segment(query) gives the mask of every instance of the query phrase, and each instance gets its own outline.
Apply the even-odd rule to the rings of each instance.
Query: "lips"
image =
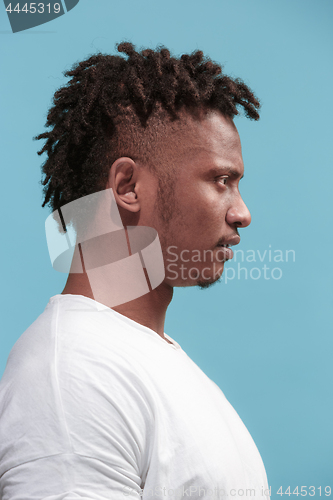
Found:
[[[228,247],[233,246],[239,244],[240,240],[240,235],[236,234],[229,237],[227,237],[221,238],[220,243],[216,246],[223,251],[224,255],[225,255],[224,260],[228,260],[232,258],[234,254],[231,248]]]
[[[218,245],[219,246],[233,246],[238,245],[240,241],[240,237],[239,234],[235,234],[229,237],[224,237],[219,240]]]
[[[221,249],[224,255],[223,259],[220,259],[220,256],[218,260],[222,260],[220,261],[226,260],[224,261],[232,259],[233,255],[234,255],[232,249],[226,244],[224,245],[217,245],[219,253],[221,253]]]

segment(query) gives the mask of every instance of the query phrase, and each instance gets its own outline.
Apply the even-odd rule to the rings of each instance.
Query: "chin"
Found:
[[[208,280],[199,281],[201,280],[198,280],[196,284],[201,289],[206,289],[210,287],[221,280],[221,276],[218,277],[214,279]]]
[[[219,263],[219,267],[217,270],[214,264],[213,275],[207,278],[206,276],[202,276],[201,279],[197,279],[196,285],[200,287],[201,289],[205,289],[208,288],[221,280],[222,275],[224,267],[224,265]]]

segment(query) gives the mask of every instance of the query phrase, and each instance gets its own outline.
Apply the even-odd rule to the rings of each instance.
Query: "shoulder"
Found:
[[[24,332],[11,351],[3,378],[0,383],[0,410],[1,418],[0,441],[0,462],[5,471],[15,466],[44,456],[76,452],[103,460],[107,459],[108,449],[125,446],[129,455],[136,456],[138,443],[142,451],[147,449],[152,421],[152,410],[153,398],[145,382],[145,377],[140,362],[136,362],[131,340],[116,322],[107,315],[71,303],[66,305],[59,300],[51,300],[45,310],[29,328]],[[15,442],[21,442],[17,451]]]
[[[46,385],[49,391],[52,380],[59,387],[73,388],[79,380],[87,392],[105,386],[109,393],[113,386],[119,389],[122,384],[129,390],[131,386],[139,388],[147,377],[147,364],[144,357],[150,358],[155,343],[127,323],[118,319],[120,315],[107,308],[100,310],[95,307],[93,301],[80,296],[57,296],[51,298],[44,311],[21,336],[11,350],[3,377],[0,383],[0,393],[10,388],[16,392],[30,393],[39,392]]]

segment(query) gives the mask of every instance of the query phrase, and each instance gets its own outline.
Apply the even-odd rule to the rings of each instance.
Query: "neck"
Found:
[[[112,307],[112,309],[134,321],[155,331],[164,339],[164,325],[167,308],[172,299],[173,292],[173,288],[163,282],[158,287],[146,294],[134,300],[118,306]],[[79,274],[70,273],[62,294],[67,294],[82,295],[92,299],[94,298],[88,279],[87,274],[83,273]]]

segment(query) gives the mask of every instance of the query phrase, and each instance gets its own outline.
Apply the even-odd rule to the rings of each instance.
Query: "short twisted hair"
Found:
[[[218,110],[224,115],[232,118],[239,113],[237,107],[242,106],[247,117],[257,120],[260,105],[253,93],[241,80],[231,78],[223,74],[221,66],[212,61],[200,51],[190,54],[183,54],[180,58],[172,57],[166,48],[148,49],[137,51],[131,43],[125,42],[117,46],[118,52],[125,53],[127,57],[97,53],[86,60],[75,64],[70,71],[63,73],[72,80],[55,92],[52,106],[48,112],[46,125],[50,130],[39,135],[34,139],[46,139],[45,144],[38,154],[47,153],[47,158],[42,167],[44,200],[42,206],[49,204],[53,211],[74,200],[105,188],[109,170],[113,162],[120,156],[130,156],[134,159],[139,158],[148,163],[153,150],[153,140],[156,135],[156,125],[145,144],[143,138],[150,122],[157,112],[159,123],[165,123],[166,116],[171,123],[179,117],[179,111],[200,108]],[[119,127],[126,122],[130,126]]]

